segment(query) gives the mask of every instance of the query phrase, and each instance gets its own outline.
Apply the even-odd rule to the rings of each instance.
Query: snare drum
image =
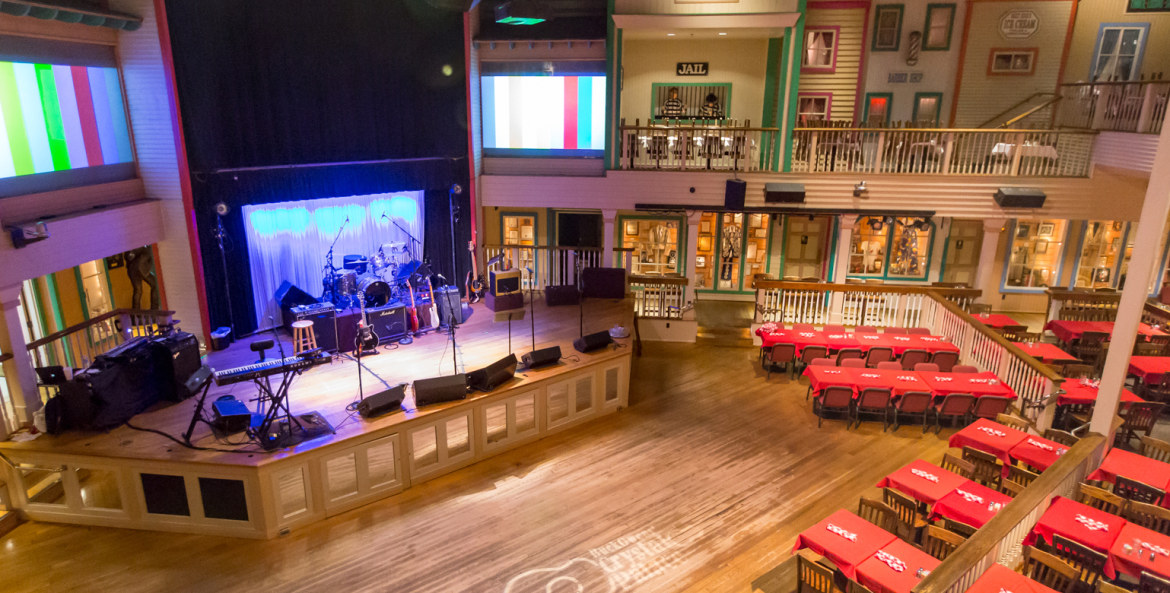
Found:
[[[380,307],[389,303],[391,298],[391,290],[389,285],[379,277],[372,274],[368,274],[359,278],[357,286],[365,294],[365,307]]]
[[[357,281],[358,277],[356,272],[348,270],[338,272],[335,277],[334,294],[340,296],[350,295],[355,293],[357,289]]]

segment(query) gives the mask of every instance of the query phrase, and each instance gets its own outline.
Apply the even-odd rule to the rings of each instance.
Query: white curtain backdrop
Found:
[[[421,243],[414,245],[415,257],[421,260],[424,223],[423,191],[317,199],[242,207],[250,262],[257,326],[263,328],[273,325],[268,316],[280,323],[280,308],[273,295],[285,279],[315,297],[321,296],[326,253],[345,220],[349,219],[334,248],[334,265],[341,269],[344,255],[355,254],[372,257],[383,243],[402,242],[409,245],[409,237],[390,222],[396,221]]]

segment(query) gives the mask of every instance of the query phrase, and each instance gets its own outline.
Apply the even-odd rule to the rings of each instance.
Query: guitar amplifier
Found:
[[[186,383],[193,373],[201,367],[198,339],[190,333],[178,331],[166,336],[153,338],[153,343],[157,346],[164,349],[160,358],[164,377],[173,377],[174,389],[168,390],[163,386],[162,398],[174,401],[179,401],[190,397],[194,394],[186,387]]]
[[[400,339],[407,334],[409,327],[409,315],[408,308],[400,302],[393,302],[385,306],[366,309],[367,320],[374,330],[381,342]],[[420,313],[420,326],[423,318]]]
[[[494,270],[489,272],[489,288],[491,293],[497,296],[514,293],[520,291],[521,278],[521,274],[518,269],[514,269],[500,271]]]
[[[308,320],[313,321],[313,328],[318,346],[329,352],[338,352],[338,333],[336,315],[336,311],[332,303],[318,303],[316,304],[293,307],[287,310],[284,319],[286,329],[295,321]]]

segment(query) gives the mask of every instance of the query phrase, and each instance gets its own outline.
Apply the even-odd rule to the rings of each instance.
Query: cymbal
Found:
[[[404,248],[406,244],[405,242],[389,242],[383,244],[382,247],[383,249],[396,250]]]

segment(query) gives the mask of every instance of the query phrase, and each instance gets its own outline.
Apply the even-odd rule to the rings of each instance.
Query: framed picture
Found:
[[[1048,250],[1049,244],[1048,240],[1036,240],[1034,247],[1034,252],[1037,254],[1046,254]]]
[[[1037,228],[1037,236],[1044,237],[1051,237],[1053,233],[1055,228],[1053,223],[1044,222],[1039,224]]]
[[[1021,223],[1017,225],[1016,238],[1026,238],[1030,235],[1031,229],[1031,225]]]
[[[522,240],[532,240],[534,237],[534,231],[532,226],[526,226],[521,228],[521,236]]]
[[[755,243],[748,243],[747,248],[746,254],[746,258],[750,261],[755,259],[757,250],[757,247]]]
[[[699,236],[697,247],[699,251],[708,252],[712,250],[713,246],[713,241],[710,235],[704,236]]]
[[[636,235],[638,232],[638,225],[637,221],[630,220],[625,222],[625,233],[628,235]]]
[[[756,238],[766,239],[768,231],[766,228],[758,228],[754,232]]]
[[[507,241],[514,244],[515,242],[519,240],[519,235],[518,231],[511,230],[507,232]]]
[[[1115,252],[1119,249],[1120,245],[1120,237],[1116,237],[1111,240],[1110,246],[1110,251]]]
[[[1113,221],[1112,224],[1112,230],[1120,232],[1123,228],[1124,223],[1120,221]]]
[[[1093,272],[1093,281],[1096,283],[1109,283],[1111,278],[1111,269],[1108,267],[1096,267]]]
[[[712,230],[712,226],[710,220],[703,220],[701,223],[701,227],[700,232],[704,234],[710,234]]]
[[[706,265],[706,260],[705,256],[696,256],[695,263],[696,263],[696,267],[705,267]]]

